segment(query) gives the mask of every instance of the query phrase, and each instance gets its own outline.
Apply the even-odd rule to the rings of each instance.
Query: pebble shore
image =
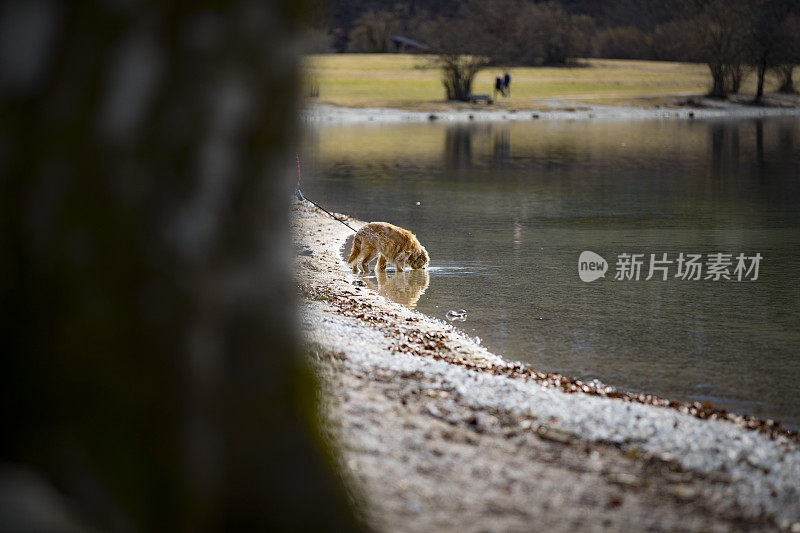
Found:
[[[293,233],[301,298],[301,321],[314,367],[322,384],[323,427],[337,448],[342,469],[364,521],[371,528],[390,531],[487,531],[644,529],[698,531],[769,530],[800,531],[800,445],[792,434],[711,416],[701,417],[690,407],[631,400],[599,383],[591,394],[564,376],[564,382],[493,354],[454,327],[387,300],[359,282],[344,264],[340,250],[351,231],[299,199],[293,206]],[[355,228],[364,223],[348,218],[347,222]],[[598,394],[597,387],[614,394]]]
[[[642,107],[628,106],[614,106],[553,100],[541,101],[537,109],[513,110],[480,107],[466,108],[453,108],[447,111],[415,111],[392,108],[356,108],[317,104],[308,106],[301,114],[302,121],[315,127],[330,125],[357,124],[387,124],[429,122],[460,123],[467,122],[499,122],[571,120],[605,120],[620,121],[666,119],[763,118],[781,116],[800,116],[800,97],[793,95],[773,96],[772,106],[753,106],[745,102],[737,103],[706,98],[694,98],[682,102],[677,99],[675,105]]]

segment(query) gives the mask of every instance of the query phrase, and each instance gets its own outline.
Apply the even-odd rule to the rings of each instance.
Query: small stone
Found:
[[[561,429],[551,427],[541,426],[537,432],[540,438],[547,440],[564,444],[570,444],[576,440],[575,436],[571,433]]]
[[[612,473],[607,476],[608,481],[615,484],[628,487],[637,487],[641,486],[641,480],[636,476],[631,474],[625,473]]]
[[[679,499],[684,501],[689,500],[696,498],[699,492],[698,489],[691,485],[687,484],[675,484],[677,485],[672,485],[667,489],[672,495]]]

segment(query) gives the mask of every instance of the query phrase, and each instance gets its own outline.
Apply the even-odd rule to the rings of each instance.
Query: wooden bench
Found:
[[[470,103],[476,103],[480,101],[486,101],[487,105],[491,105],[493,102],[493,100],[489,94],[470,94],[469,99]]]

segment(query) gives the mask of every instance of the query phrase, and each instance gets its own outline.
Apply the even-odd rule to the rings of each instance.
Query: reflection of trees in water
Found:
[[[475,138],[479,139],[482,147],[484,142],[491,142],[491,151],[494,168],[506,167],[510,159],[510,128],[506,125],[495,126],[491,124],[482,126],[470,124],[466,125],[460,124],[448,127],[445,136],[444,156],[446,168],[457,169],[471,168],[474,164],[474,146]],[[480,150],[481,154],[486,153]]]
[[[712,171],[713,177],[719,180],[727,180],[733,175],[738,174],[740,164],[739,157],[740,148],[739,127],[738,123],[734,124],[723,122],[715,122],[710,125],[711,135],[711,145]]]
[[[777,124],[774,142],[767,145],[768,153],[762,157],[759,169],[763,177],[770,183],[775,195],[780,196],[780,200],[784,202],[796,201],[800,195],[800,183],[797,178],[800,174],[800,147],[798,143],[797,132],[799,125],[797,119],[782,119]]]
[[[759,169],[762,173],[769,170],[775,164],[797,166],[797,155],[798,147],[796,139],[797,120],[784,118],[768,121],[757,119],[753,121],[755,140],[756,161]],[[774,142],[769,143],[765,142],[765,126],[775,132]]]
[[[493,129],[492,136],[492,146],[494,158],[494,164],[495,168],[501,168],[506,167],[510,159],[510,131],[508,126],[504,125]]]
[[[444,158],[446,168],[454,169],[469,168],[473,166],[472,141],[473,130],[467,125],[455,125],[447,128],[445,136]]]
[[[764,156],[763,133],[763,120],[759,119],[755,121],[756,147],[756,156],[759,170],[763,169],[764,165]]]
[[[800,168],[798,159],[797,130],[796,120],[779,118],[777,119],[759,119],[744,121],[719,121],[709,125],[711,166],[711,175],[720,186],[714,189],[720,194],[730,196],[749,197],[756,194],[766,199],[783,203],[795,201],[800,192],[796,177]]]
[[[758,119],[753,122],[755,142],[755,154],[758,171],[761,177],[773,181],[783,176],[788,176],[792,182],[797,174],[798,164],[798,147],[796,135],[797,124],[796,120],[788,119],[780,119],[769,121]]]
[[[779,158],[791,161],[795,158],[795,153],[800,148],[796,142],[796,135],[797,121],[781,121],[778,126],[778,138],[777,149]]]

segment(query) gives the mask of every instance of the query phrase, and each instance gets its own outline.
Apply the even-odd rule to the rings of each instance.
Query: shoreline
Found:
[[[436,110],[418,111],[395,108],[363,108],[338,106],[327,104],[312,104],[301,110],[301,121],[316,127],[328,125],[383,124],[434,122],[457,123],[482,122],[505,122],[571,120],[602,120],[617,121],[677,119],[681,120],[739,118],[762,118],[784,116],[800,116],[800,96],[781,97],[773,106],[756,106],[728,101],[720,101],[704,97],[689,98],[682,101],[677,99],[673,105],[665,106],[640,107],[627,105],[603,105],[564,100],[543,100],[537,108],[513,110],[490,108],[479,104],[468,108],[453,106],[447,111]]]
[[[303,301],[301,308],[303,328],[326,396],[322,411],[331,438],[342,451],[342,469],[367,510],[365,520],[379,529],[438,529],[423,512],[414,512],[420,505],[407,485],[448,494],[453,479],[463,476],[459,499],[486,498],[484,481],[495,487],[508,483],[492,474],[477,482],[469,464],[449,465],[452,455],[464,450],[447,440],[448,431],[464,432],[464,439],[500,449],[512,438],[520,445],[503,453],[484,453],[479,459],[490,472],[507,470],[517,454],[555,447],[559,458],[523,463],[535,475],[573,476],[576,467],[583,472],[593,492],[612,502],[621,497],[636,505],[589,505],[591,512],[623,527],[630,519],[653,520],[654,529],[682,528],[700,530],[731,528],[731,519],[748,521],[735,529],[766,526],[800,531],[800,446],[795,434],[754,419],[726,420],[708,406],[679,404],[648,395],[636,398],[598,384],[583,383],[553,374],[541,374],[490,352],[450,325],[382,298],[348,271],[339,252],[350,230],[298,200],[293,205],[293,235],[300,254],[297,263]],[[553,487],[538,497],[570,500],[566,487]],[[526,523],[522,512],[503,514],[510,530]],[[448,427],[439,438],[424,437],[428,425]],[[393,470],[400,479],[392,478],[389,489],[377,488]],[[488,520],[485,509],[470,519]],[[446,462],[445,474],[430,466]],[[375,494],[401,500],[401,507]],[[747,429],[748,424],[760,427],[760,432]],[[348,217],[350,225],[363,224]],[[539,516],[543,509],[528,509]],[[475,530],[472,520],[463,525]],[[374,468],[358,467],[365,461]]]

